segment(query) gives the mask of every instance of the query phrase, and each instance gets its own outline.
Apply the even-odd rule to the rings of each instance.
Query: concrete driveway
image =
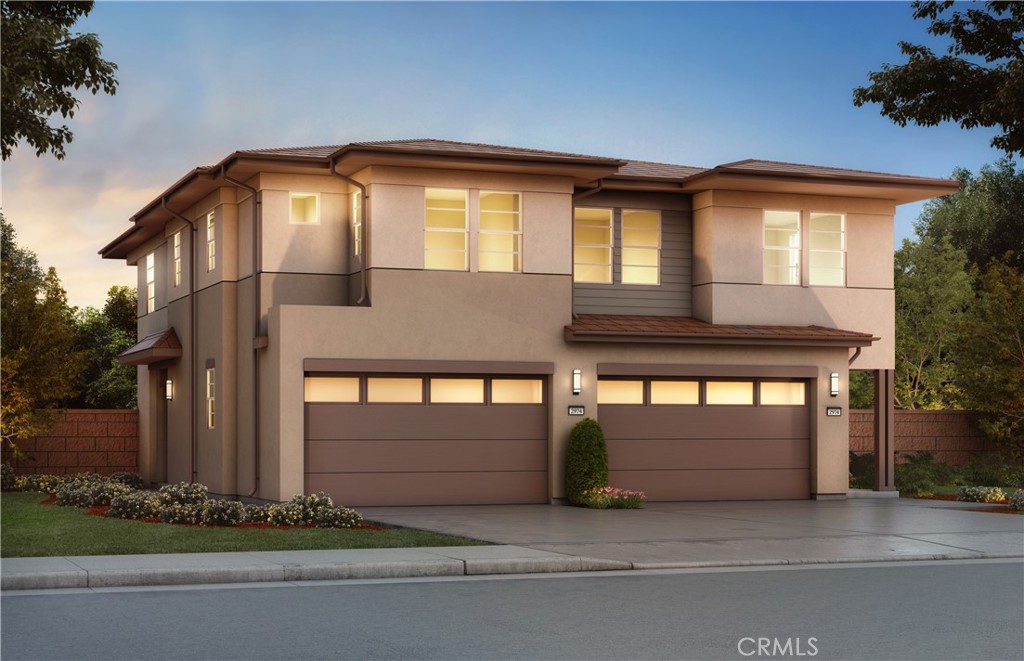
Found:
[[[368,520],[459,535],[481,540],[579,556],[629,562],[636,568],[673,567],[681,563],[764,564],[965,558],[1024,557],[1024,516],[971,511],[1001,507],[940,501],[885,498],[832,501],[792,501],[653,503],[640,510],[595,510],[559,505],[384,507],[359,508]]]

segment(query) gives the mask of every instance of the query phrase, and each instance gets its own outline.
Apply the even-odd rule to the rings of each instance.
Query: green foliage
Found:
[[[60,476],[47,474],[31,474],[33,475],[20,476],[16,487],[23,491],[46,493],[53,493],[64,483],[64,478]]]
[[[586,489],[582,495],[582,504],[593,509],[640,509],[647,499],[645,492],[624,489],[608,486]]]
[[[176,484],[170,484],[162,486],[158,491],[159,498],[162,505],[173,505],[177,504],[186,505],[202,505],[208,498],[208,488],[204,485],[200,483],[181,482]]]
[[[1017,490],[1008,497],[1008,506],[1012,509],[1019,511],[1024,511],[1024,489],[1020,490]]]
[[[85,362],[85,354],[74,349],[75,337],[72,308],[68,306],[65,292],[53,267],[43,274],[34,254],[17,246],[14,227],[0,214],[0,233],[2,237],[0,308],[0,379],[3,383],[3,397],[0,403],[0,434],[4,443],[12,447],[19,458],[26,458],[17,445],[18,438],[27,438],[47,432],[56,420],[56,406],[74,393]]]
[[[266,505],[249,504],[244,506],[243,512],[244,522],[249,523],[264,523],[269,522],[269,518]]]
[[[963,324],[962,332],[965,340],[957,345],[955,355],[961,402],[964,407],[982,414],[978,425],[989,438],[1009,448],[1019,463],[1024,461],[1024,274],[1005,264],[994,262],[980,278],[980,289]]]
[[[901,41],[898,46],[909,61],[899,66],[883,64],[880,71],[869,73],[870,85],[854,89],[854,104],[881,103],[881,114],[901,126],[911,122],[924,126],[934,126],[946,121],[957,121],[962,128],[995,127],[1002,130],[991,142],[992,146],[1008,153],[1024,154],[1024,4],[1017,2],[989,0],[983,6],[972,2],[967,9],[946,13],[955,6],[953,2],[913,2],[913,18],[930,20],[929,34],[952,39],[945,55],[937,55],[928,47]]]
[[[287,504],[293,506],[299,507],[302,512],[302,520],[307,523],[315,523],[320,512],[334,507],[333,501],[329,495],[323,492],[319,492],[308,496],[298,495],[294,496]]]
[[[242,503],[235,501],[212,499],[207,501],[201,506],[200,515],[200,523],[205,526],[233,526],[238,525],[244,521],[244,507]]]
[[[972,296],[972,281],[966,269],[966,259],[962,251],[952,246],[947,237],[935,239],[924,238],[916,242],[905,240],[895,256],[896,347],[895,400],[898,407],[906,409],[937,409],[950,408],[953,401],[952,395],[953,367],[948,353],[958,339],[959,324]]]
[[[300,525],[304,523],[303,512],[302,506],[290,502],[281,504],[275,504],[267,506],[267,518],[270,523],[275,526],[290,525]]]
[[[1003,491],[998,487],[974,486],[960,486],[957,491],[957,498],[959,501],[984,503],[1001,503],[1005,498]]]
[[[124,484],[135,489],[141,489],[144,485],[144,481],[140,474],[132,472],[116,472],[109,476],[110,480]]]
[[[977,176],[962,168],[954,169],[953,176],[962,184],[959,193],[929,201],[915,224],[915,231],[919,237],[935,242],[947,237],[954,247],[964,251],[969,262],[983,270],[994,260],[1002,260],[1019,271],[1024,270],[1024,196],[1024,170],[1018,170],[1013,160],[1004,159],[994,164],[982,166]]]
[[[915,497],[932,495],[937,486],[951,483],[952,477],[952,470],[948,465],[935,463],[932,454],[925,452],[898,456],[895,468],[895,484],[901,495]]]
[[[133,288],[117,286],[110,288],[106,302],[102,311],[89,307],[77,313],[75,318],[76,334],[76,349],[89,357],[82,378],[80,394],[67,402],[67,406],[73,408],[137,408],[137,375],[135,366],[119,364],[118,356],[132,346],[136,341],[135,319],[136,293]],[[130,309],[131,319],[126,318]]]
[[[158,495],[152,492],[135,490],[125,494],[120,494],[111,498],[110,509],[107,513],[108,517],[127,519],[144,519],[158,516],[160,508],[160,500]]]
[[[862,370],[849,370],[849,408],[854,409],[872,409],[874,404],[874,384],[871,372]]]
[[[859,489],[873,489],[875,485],[875,457],[874,453],[868,453],[858,454],[851,451],[849,455],[850,488]]]
[[[310,523],[315,523],[318,528],[355,528],[363,521],[362,516],[354,510],[340,506],[323,508],[318,510],[315,517]]]
[[[94,94],[100,91],[113,95],[118,87],[115,77],[116,65],[100,57],[101,45],[95,34],[73,34],[69,28],[91,11],[94,2],[17,2],[5,0],[0,4],[2,15],[0,26],[0,56],[2,60],[2,159],[8,161],[15,146],[23,139],[35,149],[37,157],[50,151],[58,159],[65,157],[64,145],[72,141],[73,136],[67,125],[55,127],[48,125],[49,118],[58,113],[65,118],[72,118],[80,103],[72,93],[83,87]]]
[[[0,465],[0,490],[7,491],[14,490],[16,487],[16,475],[11,465],[5,462]]]
[[[56,503],[61,506],[82,507],[109,505],[113,498],[131,493],[133,489],[121,483],[103,479],[67,480],[56,489]]]
[[[570,503],[576,505],[585,505],[584,492],[591,488],[608,486],[608,464],[607,449],[602,429],[596,421],[586,417],[574,426],[567,446],[566,467],[566,482],[567,496]]]
[[[986,485],[1017,486],[1024,487],[1024,464],[1015,458],[1009,450],[1004,448],[1001,452],[985,452],[970,461],[955,468],[955,474],[954,483],[963,485],[976,486]]]
[[[158,517],[162,523],[182,525],[197,525],[200,521],[202,507],[198,504],[192,503],[179,503],[164,504],[159,508]]]

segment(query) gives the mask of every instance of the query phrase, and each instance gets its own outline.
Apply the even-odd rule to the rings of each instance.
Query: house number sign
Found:
[[[838,417],[842,416],[842,407],[827,407],[826,413],[827,417]]]
[[[568,406],[568,415],[573,416],[581,416],[585,415],[585,406]]]

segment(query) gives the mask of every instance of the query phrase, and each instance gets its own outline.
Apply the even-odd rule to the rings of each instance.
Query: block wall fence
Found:
[[[931,453],[936,462],[956,465],[966,463],[981,454],[995,450],[996,446],[986,439],[977,426],[974,413],[959,411],[940,411],[896,410],[895,415],[895,449],[898,461],[900,454],[923,452]],[[874,446],[873,436],[874,412],[870,410],[850,410],[850,451],[860,454],[873,452]]]
[[[11,452],[4,450],[2,460],[10,463],[18,474],[53,474],[60,475],[87,472],[106,474],[138,471],[138,410],[68,409],[61,414],[54,426],[47,434],[19,442],[20,448],[33,459],[16,461]]]

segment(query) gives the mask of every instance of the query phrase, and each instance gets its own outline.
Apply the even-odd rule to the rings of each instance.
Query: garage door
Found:
[[[810,497],[810,420],[806,382],[759,379],[685,379],[625,378],[598,381],[598,416],[607,440],[611,485],[642,490],[654,501],[784,499],[805,499]]]
[[[361,375],[306,376],[305,492],[325,491],[342,504],[355,506],[400,505],[544,503],[548,501],[548,418],[543,377],[458,375]]]

